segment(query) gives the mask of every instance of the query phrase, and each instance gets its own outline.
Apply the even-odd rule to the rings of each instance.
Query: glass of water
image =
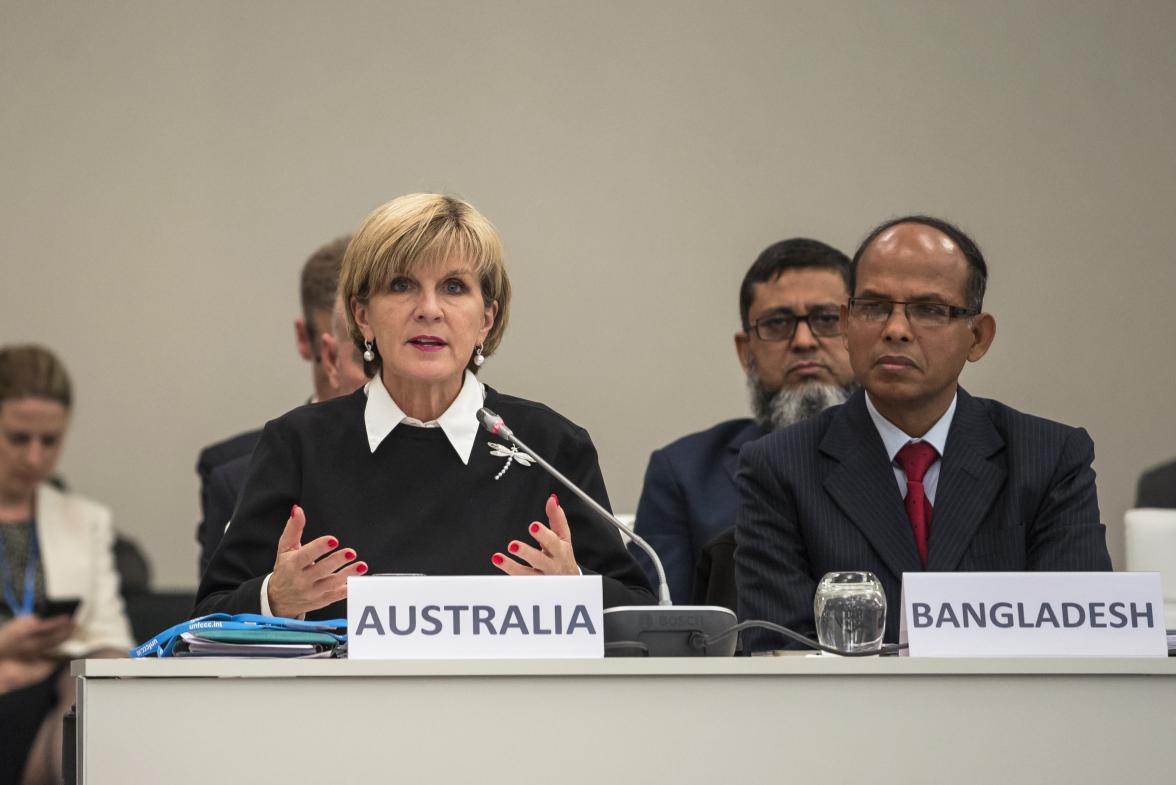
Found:
[[[886,621],[886,597],[880,582],[874,574],[869,572],[830,572],[823,577],[817,588],[814,600],[814,615],[819,643],[845,653],[870,652],[880,649]]]

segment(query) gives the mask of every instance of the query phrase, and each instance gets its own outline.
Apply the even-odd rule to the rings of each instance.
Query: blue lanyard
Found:
[[[18,603],[15,594],[15,586],[6,555],[6,548],[3,537],[0,537],[0,580],[2,580],[5,599],[14,616],[24,616],[33,614],[36,591],[36,579],[39,556],[38,542],[34,523],[32,528],[25,570],[24,591],[23,602]]]
[[[139,658],[154,655],[160,657],[171,656],[180,640],[182,633],[210,629],[233,630],[292,630],[325,632],[332,635],[341,643],[347,639],[346,632],[338,632],[346,629],[346,619],[315,621],[306,621],[252,614],[235,614],[214,613],[177,624],[155,636],[149,641],[129,651],[130,657]]]

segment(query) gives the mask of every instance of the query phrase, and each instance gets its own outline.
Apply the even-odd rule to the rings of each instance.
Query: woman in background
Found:
[[[49,483],[61,452],[73,398],[65,368],[50,351],[34,346],[0,347],[0,645],[0,783],[60,783],[62,714],[74,702],[74,682],[67,668],[69,659],[95,656],[124,655],[132,643],[113,562],[111,514],[105,507],[60,490]],[[73,614],[46,607],[45,602],[66,599],[81,600]]]
[[[511,293],[498,234],[486,218],[465,201],[439,194],[413,194],[390,201],[369,215],[347,249],[339,282],[352,336],[375,378],[353,395],[299,408],[268,424],[256,449],[238,507],[197,593],[197,612],[256,612],[289,617],[329,618],[346,616],[346,578],[367,573],[558,575],[601,574],[604,606],[654,603],[642,571],[625,550],[618,532],[569,492],[560,502],[556,480],[479,427],[476,413],[483,405],[499,413],[518,436],[606,507],[608,501],[594,446],[586,431],[544,405],[502,394],[482,384],[474,374],[500,343],[508,318]]]

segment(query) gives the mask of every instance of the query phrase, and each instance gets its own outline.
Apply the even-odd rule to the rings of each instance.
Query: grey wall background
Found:
[[[1100,498],[1117,564],[1122,565],[1122,522],[1139,470],[1176,454],[1176,407],[1172,407],[1176,206],[1176,5],[1169,2],[865,2],[157,3],[2,2],[0,6],[0,220],[3,226],[0,340],[44,342],[59,351],[74,375],[79,399],[62,469],[76,489],[113,506],[118,524],[148,549],[161,587],[195,584],[196,451],[213,440],[254,427],[307,398],[310,372],[292,347],[299,265],[319,243],[355,227],[372,207],[403,192],[444,189],[469,199],[499,225],[517,293],[505,347],[484,369],[488,383],[556,407],[594,433],[616,509],[634,510],[648,453],[676,436],[746,412],[742,380],[731,344],[740,276],[764,245],[792,234],[816,236],[850,251],[874,222],[916,209],[949,216],[975,233],[993,268],[988,307],[999,319],[995,348],[963,378],[970,391],[1091,430],[1096,443]]]

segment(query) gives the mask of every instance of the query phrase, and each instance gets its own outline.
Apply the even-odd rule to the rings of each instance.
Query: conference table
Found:
[[[674,659],[361,661],[192,658],[76,661],[71,668],[78,681],[77,769],[82,785],[117,783],[523,783],[986,783],[1000,782],[1167,783],[1176,778],[1176,659],[1069,658],[1065,659],[845,658],[826,656],[771,656],[746,658]]]

